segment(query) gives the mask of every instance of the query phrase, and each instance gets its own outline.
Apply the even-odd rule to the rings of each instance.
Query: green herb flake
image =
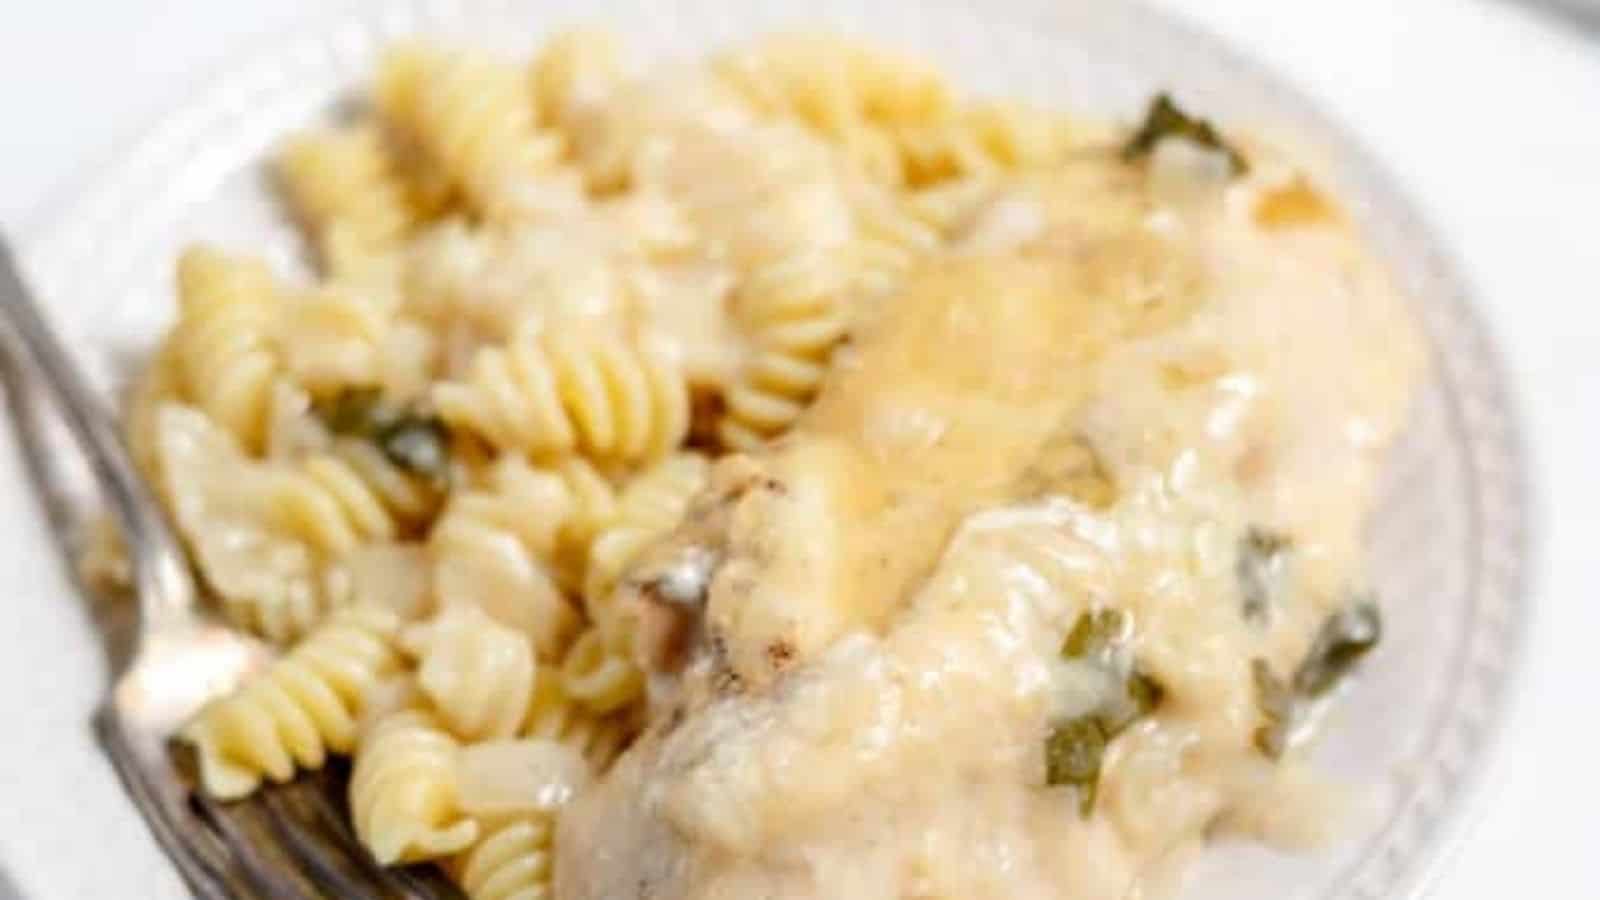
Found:
[[[1091,715],[1070,719],[1056,726],[1047,738],[1045,747],[1046,781],[1049,786],[1072,786],[1078,790],[1080,815],[1087,816],[1092,811],[1096,797],[1098,781],[1109,737],[1098,717]]]
[[[1277,596],[1280,592],[1293,542],[1288,536],[1253,525],[1240,540],[1235,565],[1235,574],[1241,593],[1241,611],[1246,620],[1259,624],[1267,622],[1271,617]]]
[[[1269,758],[1279,759],[1288,747],[1294,731],[1312,705],[1325,697],[1381,640],[1381,617],[1376,602],[1365,599],[1329,616],[1319,631],[1306,655],[1289,680],[1281,678],[1264,659],[1252,660],[1252,673],[1262,720],[1253,737],[1256,748]]]
[[[1089,659],[1098,662],[1109,662],[1109,657],[1126,635],[1128,624],[1126,613],[1115,609],[1100,609],[1084,612],[1079,616],[1063,645],[1061,655],[1068,659]]]
[[[1065,660],[1090,664],[1120,679],[1119,690],[1103,700],[1095,710],[1058,723],[1045,741],[1046,784],[1075,786],[1078,791],[1080,815],[1089,816],[1095,801],[1101,762],[1107,744],[1136,722],[1154,712],[1165,698],[1165,688],[1131,660],[1126,648],[1131,622],[1127,614],[1114,608],[1082,612],[1065,640],[1060,653]]]
[[[401,418],[380,428],[374,436],[377,445],[388,459],[396,465],[414,474],[428,478],[440,485],[448,479],[450,458],[450,432],[438,417],[410,415]]]
[[[1239,151],[1228,144],[1209,120],[1189,115],[1175,103],[1169,94],[1163,93],[1152,99],[1142,124],[1123,148],[1122,155],[1125,161],[1131,162],[1150,156],[1164,139],[1171,137],[1187,139],[1201,146],[1225,154],[1233,176],[1241,176],[1249,172],[1249,162]]]
[[[1297,694],[1312,698],[1323,696],[1340,682],[1380,642],[1382,631],[1380,611],[1374,601],[1366,599],[1330,616],[1319,631],[1309,651],[1294,675],[1293,684]]]
[[[345,388],[332,397],[317,401],[313,408],[314,412],[332,432],[337,434],[363,436],[369,435],[384,417],[382,411],[382,393],[380,389],[371,387]]]

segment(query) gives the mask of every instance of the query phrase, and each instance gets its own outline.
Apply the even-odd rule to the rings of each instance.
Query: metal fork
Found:
[[[349,829],[342,802],[344,778],[338,767],[264,790],[250,800],[225,804],[213,801],[199,790],[191,753],[172,744],[173,734],[205,704],[269,662],[272,654],[263,644],[213,621],[197,607],[197,589],[182,548],[150,490],[137,473],[108,411],[64,350],[23,283],[9,247],[0,238],[0,323],[5,326],[10,351],[24,362],[90,466],[96,484],[125,536],[132,563],[140,619],[132,662],[119,677],[95,719],[97,734],[135,804],[195,895],[202,898],[446,898],[460,895],[434,873],[385,870],[369,860]],[[18,421],[25,453],[49,455],[29,421]],[[26,396],[12,398],[19,413],[29,404]],[[35,459],[35,471],[48,471],[52,464]]]

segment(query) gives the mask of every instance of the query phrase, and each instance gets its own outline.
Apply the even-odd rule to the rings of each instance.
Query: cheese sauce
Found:
[[[651,728],[604,779],[562,814],[555,887],[561,898],[1015,898],[1136,898],[1156,895],[1171,864],[1221,829],[1290,844],[1318,840],[1334,822],[1332,795],[1293,758],[1270,760],[1255,746],[1263,718],[1251,661],[1291,673],[1328,617],[1362,592],[1361,533],[1382,451],[1402,425],[1423,358],[1404,305],[1339,210],[1293,169],[1257,152],[1250,177],[1229,180],[1193,149],[1170,141],[1147,166],[1130,166],[1108,154],[997,187],[950,252],[858,324],[813,409],[770,453],[721,463],[756,487],[721,497],[712,539],[717,549],[692,660],[655,676]],[[1127,650],[1163,689],[1159,706],[1108,741],[1091,804],[1080,804],[1079,787],[1047,784],[1046,741],[1055,726],[1106,701],[1107,679],[1062,657],[1063,640],[1087,610],[1119,609],[1131,623]]]

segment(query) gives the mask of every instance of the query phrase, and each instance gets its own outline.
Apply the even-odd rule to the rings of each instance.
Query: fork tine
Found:
[[[376,872],[384,884],[394,890],[399,896],[421,900],[458,900],[460,893],[432,867],[406,867],[394,868],[378,866],[352,830],[350,815],[343,800],[348,780],[348,765],[336,769],[331,767],[318,775],[319,790],[307,792],[308,803],[325,829],[332,834],[371,870]]]
[[[192,800],[224,839],[254,890],[254,895],[273,900],[306,900],[325,896],[313,883],[307,882],[299,871],[267,835],[269,827],[256,802],[248,800],[224,804],[212,799],[202,791],[195,791]]]
[[[337,896],[404,897],[404,889],[387,871],[373,863],[364,851],[331,816],[325,814],[327,779],[302,777],[291,783],[263,791],[260,801],[278,839],[319,885],[327,887]]]
[[[106,707],[95,716],[94,727],[124,785],[142,811],[157,841],[177,864],[180,874],[193,892],[204,900],[227,900],[248,895],[228,848],[189,803],[189,793],[180,780],[155,778],[146,756],[158,751],[136,747],[112,707]]]

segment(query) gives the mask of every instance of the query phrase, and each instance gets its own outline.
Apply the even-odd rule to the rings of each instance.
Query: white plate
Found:
[[[111,391],[171,316],[171,263],[183,243],[202,238],[264,253],[287,268],[301,265],[301,245],[274,198],[260,162],[276,140],[295,127],[332,113],[366,75],[378,47],[413,31],[458,37],[495,48],[528,50],[562,23],[599,22],[629,35],[641,55],[694,53],[741,36],[787,26],[825,24],[922,51],[971,88],[1130,118],[1153,90],[1175,86],[1192,105],[1224,121],[1312,147],[1412,296],[1434,347],[1434,376],[1389,472],[1387,496],[1371,528],[1372,563],[1387,606],[1388,637],[1320,750],[1328,768],[1361,787],[1371,807],[1340,844],[1318,854],[1288,858],[1250,847],[1219,847],[1201,862],[1187,899],[1296,900],[1413,897],[1459,828],[1497,728],[1522,637],[1525,496],[1517,438],[1495,358],[1458,273],[1399,194],[1346,136],[1267,74],[1207,39],[1138,6],[1112,0],[988,0],[979,6],[909,0],[810,0],[803,4],[620,0],[399,0],[377,11],[316,29],[214,82],[204,96],[173,115],[27,245],[28,272],[91,369]],[[3,672],[32,674],[15,740],[52,771],[34,787],[10,770],[3,792],[27,827],[0,827],[0,858],[15,867],[68,852],[87,863],[52,875],[50,896],[178,896],[179,888],[89,741],[86,721],[106,677],[101,644],[94,636],[107,611],[76,600],[56,579],[54,591],[19,591],[11,629],[40,639],[21,644]],[[77,472],[56,472],[52,512],[69,514],[85,502]],[[39,569],[36,538],[1,558],[0,562]],[[20,509],[17,466],[0,497]]]

